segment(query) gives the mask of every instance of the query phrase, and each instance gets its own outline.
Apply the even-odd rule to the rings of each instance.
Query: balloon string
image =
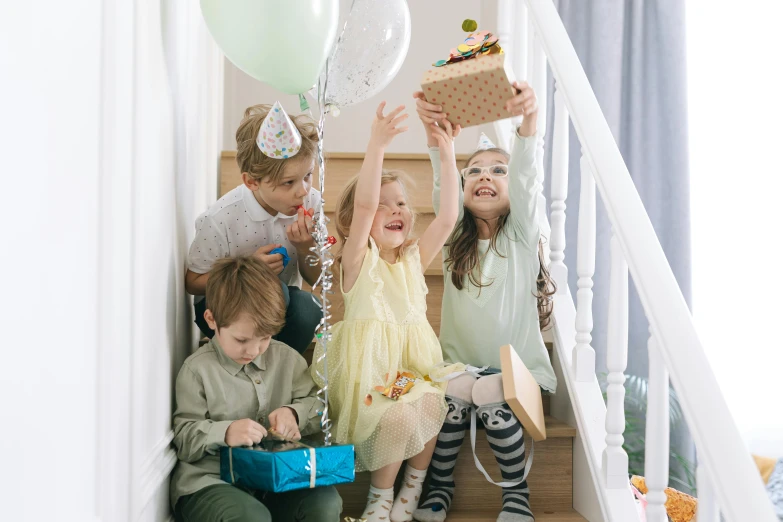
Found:
[[[319,117],[317,129],[318,134],[317,155],[319,170],[319,191],[321,204],[314,233],[315,246],[310,249],[312,253],[307,259],[310,266],[321,265],[321,272],[312,290],[316,302],[317,289],[320,288],[320,304],[322,312],[322,318],[316,331],[317,342],[321,347],[321,354],[315,362],[316,374],[324,385],[317,391],[317,396],[322,406],[320,413],[321,417],[321,426],[324,436],[324,445],[328,447],[331,443],[331,430],[332,424],[329,417],[328,382],[327,348],[331,337],[331,306],[329,295],[334,293],[333,289],[333,275],[331,269],[334,260],[328,241],[327,219],[325,211],[324,189],[325,185],[324,136],[324,126],[326,114],[326,105],[325,100],[328,65],[328,60],[318,84],[318,103]]]

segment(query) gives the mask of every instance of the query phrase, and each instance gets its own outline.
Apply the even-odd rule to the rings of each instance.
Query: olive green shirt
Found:
[[[269,428],[268,415],[279,407],[287,406],[294,410],[298,417],[300,431],[303,436],[320,430],[319,402],[315,395],[317,391],[304,358],[286,344],[272,340],[267,351],[245,366],[228,358],[215,338],[186,359],[177,377],[175,390],[177,407],[173,417],[174,445],[177,450],[178,461],[171,480],[171,502],[174,507],[180,497],[191,494],[210,485],[221,484],[219,448],[225,445],[226,430],[233,421],[250,418]]]

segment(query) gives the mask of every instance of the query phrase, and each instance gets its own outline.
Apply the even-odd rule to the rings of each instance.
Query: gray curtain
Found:
[[[685,0],[554,0],[558,10],[588,77],[687,302],[691,302],[690,227],[687,131],[685,45]],[[611,228],[599,194],[598,198],[596,268],[594,279],[594,317],[593,344],[597,357],[597,373],[606,372],[606,334],[609,279],[609,247]],[[570,139],[570,159],[566,230],[566,264],[570,267],[569,286],[575,298],[577,275],[575,271],[580,182],[579,160],[580,146],[572,127]],[[648,325],[635,288],[630,284],[629,356],[627,373],[646,377],[648,368],[647,343],[649,336]],[[694,461],[692,445],[683,421],[672,430],[672,445],[679,455]],[[550,78],[550,87],[546,152],[551,153],[553,121],[552,82]],[[680,465],[672,463],[672,471],[681,476]]]

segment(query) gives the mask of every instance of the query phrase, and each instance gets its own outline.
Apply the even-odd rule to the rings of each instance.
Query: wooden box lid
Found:
[[[546,439],[546,429],[540,388],[537,382],[511,345],[505,345],[500,348],[500,355],[504,397],[509,406],[522,424],[524,429],[530,434],[534,441],[540,441]]]

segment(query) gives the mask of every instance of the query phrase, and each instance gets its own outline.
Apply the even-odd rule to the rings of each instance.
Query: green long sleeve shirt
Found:
[[[245,366],[229,358],[214,339],[186,359],[176,379],[176,410],[173,417],[174,445],[177,450],[178,461],[171,480],[171,502],[174,507],[180,497],[191,494],[210,485],[221,484],[219,448],[225,445],[226,430],[233,421],[249,418],[269,428],[268,415],[273,411],[284,406],[292,408],[298,416],[300,433],[304,436],[320,430],[320,418],[317,412],[320,403],[315,396],[317,390],[303,357],[284,343],[272,340],[267,351]]]
[[[538,255],[540,232],[538,220],[538,197],[542,189],[538,181],[535,157],[536,137],[521,137],[515,132],[514,146],[509,164],[508,183],[510,214],[503,233],[499,234],[496,243],[498,254],[490,248],[490,240],[478,240],[478,250],[481,261],[478,268],[480,279],[486,286],[478,289],[468,281],[460,291],[452,283],[452,275],[445,261],[449,256],[448,245],[443,250],[444,295],[441,310],[440,340],[445,361],[449,362],[500,368],[499,347],[510,343],[540,386],[550,392],[555,392],[557,381],[539,326],[537,303],[535,294],[540,265]],[[438,148],[430,148],[430,155],[434,173],[433,202],[435,213],[439,213],[441,163]],[[459,220],[463,219],[463,192],[459,191]]]

